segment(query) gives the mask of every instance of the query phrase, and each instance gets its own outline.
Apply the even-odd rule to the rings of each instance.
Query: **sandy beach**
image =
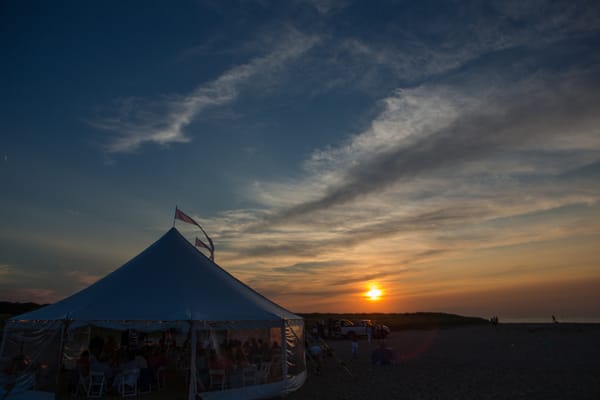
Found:
[[[310,372],[306,383],[300,390],[287,396],[289,400],[328,399],[561,399],[600,399],[600,324],[501,324],[497,326],[489,325],[427,330],[410,330],[392,333],[385,341],[385,345],[393,349],[398,359],[395,365],[374,366],[371,362],[371,352],[381,344],[375,339],[369,344],[366,339],[359,340],[359,356],[352,360],[350,340],[327,340],[336,357],[325,357],[321,375]],[[342,365],[347,367],[352,376],[344,369]]]

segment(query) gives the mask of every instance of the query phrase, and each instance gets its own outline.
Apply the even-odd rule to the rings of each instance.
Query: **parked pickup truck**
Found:
[[[352,321],[345,319],[337,320],[336,327],[336,334],[341,337],[350,338],[354,336],[361,337],[367,337],[370,329],[373,338],[384,338],[390,333],[390,329],[384,325],[374,323],[370,320],[364,320]]]

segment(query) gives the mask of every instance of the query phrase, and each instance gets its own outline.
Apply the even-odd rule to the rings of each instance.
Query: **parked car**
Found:
[[[367,324],[356,324],[352,321],[345,319],[337,321],[337,330],[340,337],[348,338],[354,336],[367,336]]]
[[[371,320],[362,320],[352,321],[344,319],[336,321],[335,333],[337,337],[350,338],[354,336],[360,337],[364,337],[368,336],[368,331],[371,330],[372,338],[385,338],[391,333],[390,328],[384,325],[375,323]]]
[[[391,329],[387,326],[383,324],[376,324],[374,325],[373,334],[373,338],[382,339],[386,338],[391,332]]]

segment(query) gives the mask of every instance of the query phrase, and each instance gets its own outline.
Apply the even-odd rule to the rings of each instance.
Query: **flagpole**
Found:
[[[202,232],[206,238],[208,245],[201,242],[205,248],[209,249],[211,254],[210,258],[214,263],[214,257],[215,247],[213,242],[204,229],[193,219],[182,211],[179,210],[177,206],[176,207],[173,225],[174,228],[176,218],[187,223],[192,224],[198,227]],[[198,238],[195,239],[198,241]]]
[[[177,208],[178,208],[176,204],[176,209],[174,214],[173,223],[173,228],[175,225],[177,212]]]

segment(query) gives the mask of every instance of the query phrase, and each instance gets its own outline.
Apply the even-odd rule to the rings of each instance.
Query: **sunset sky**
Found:
[[[0,300],[55,302],[91,284],[138,254],[171,228],[176,205],[200,222],[216,243],[216,263],[273,300],[295,312],[398,312],[437,311],[513,320],[600,320],[600,3],[596,1],[402,1],[386,2],[318,0],[263,1],[7,1],[0,6]],[[198,231],[179,221],[175,226],[192,242]],[[365,295],[375,285],[382,294],[375,302]]]

